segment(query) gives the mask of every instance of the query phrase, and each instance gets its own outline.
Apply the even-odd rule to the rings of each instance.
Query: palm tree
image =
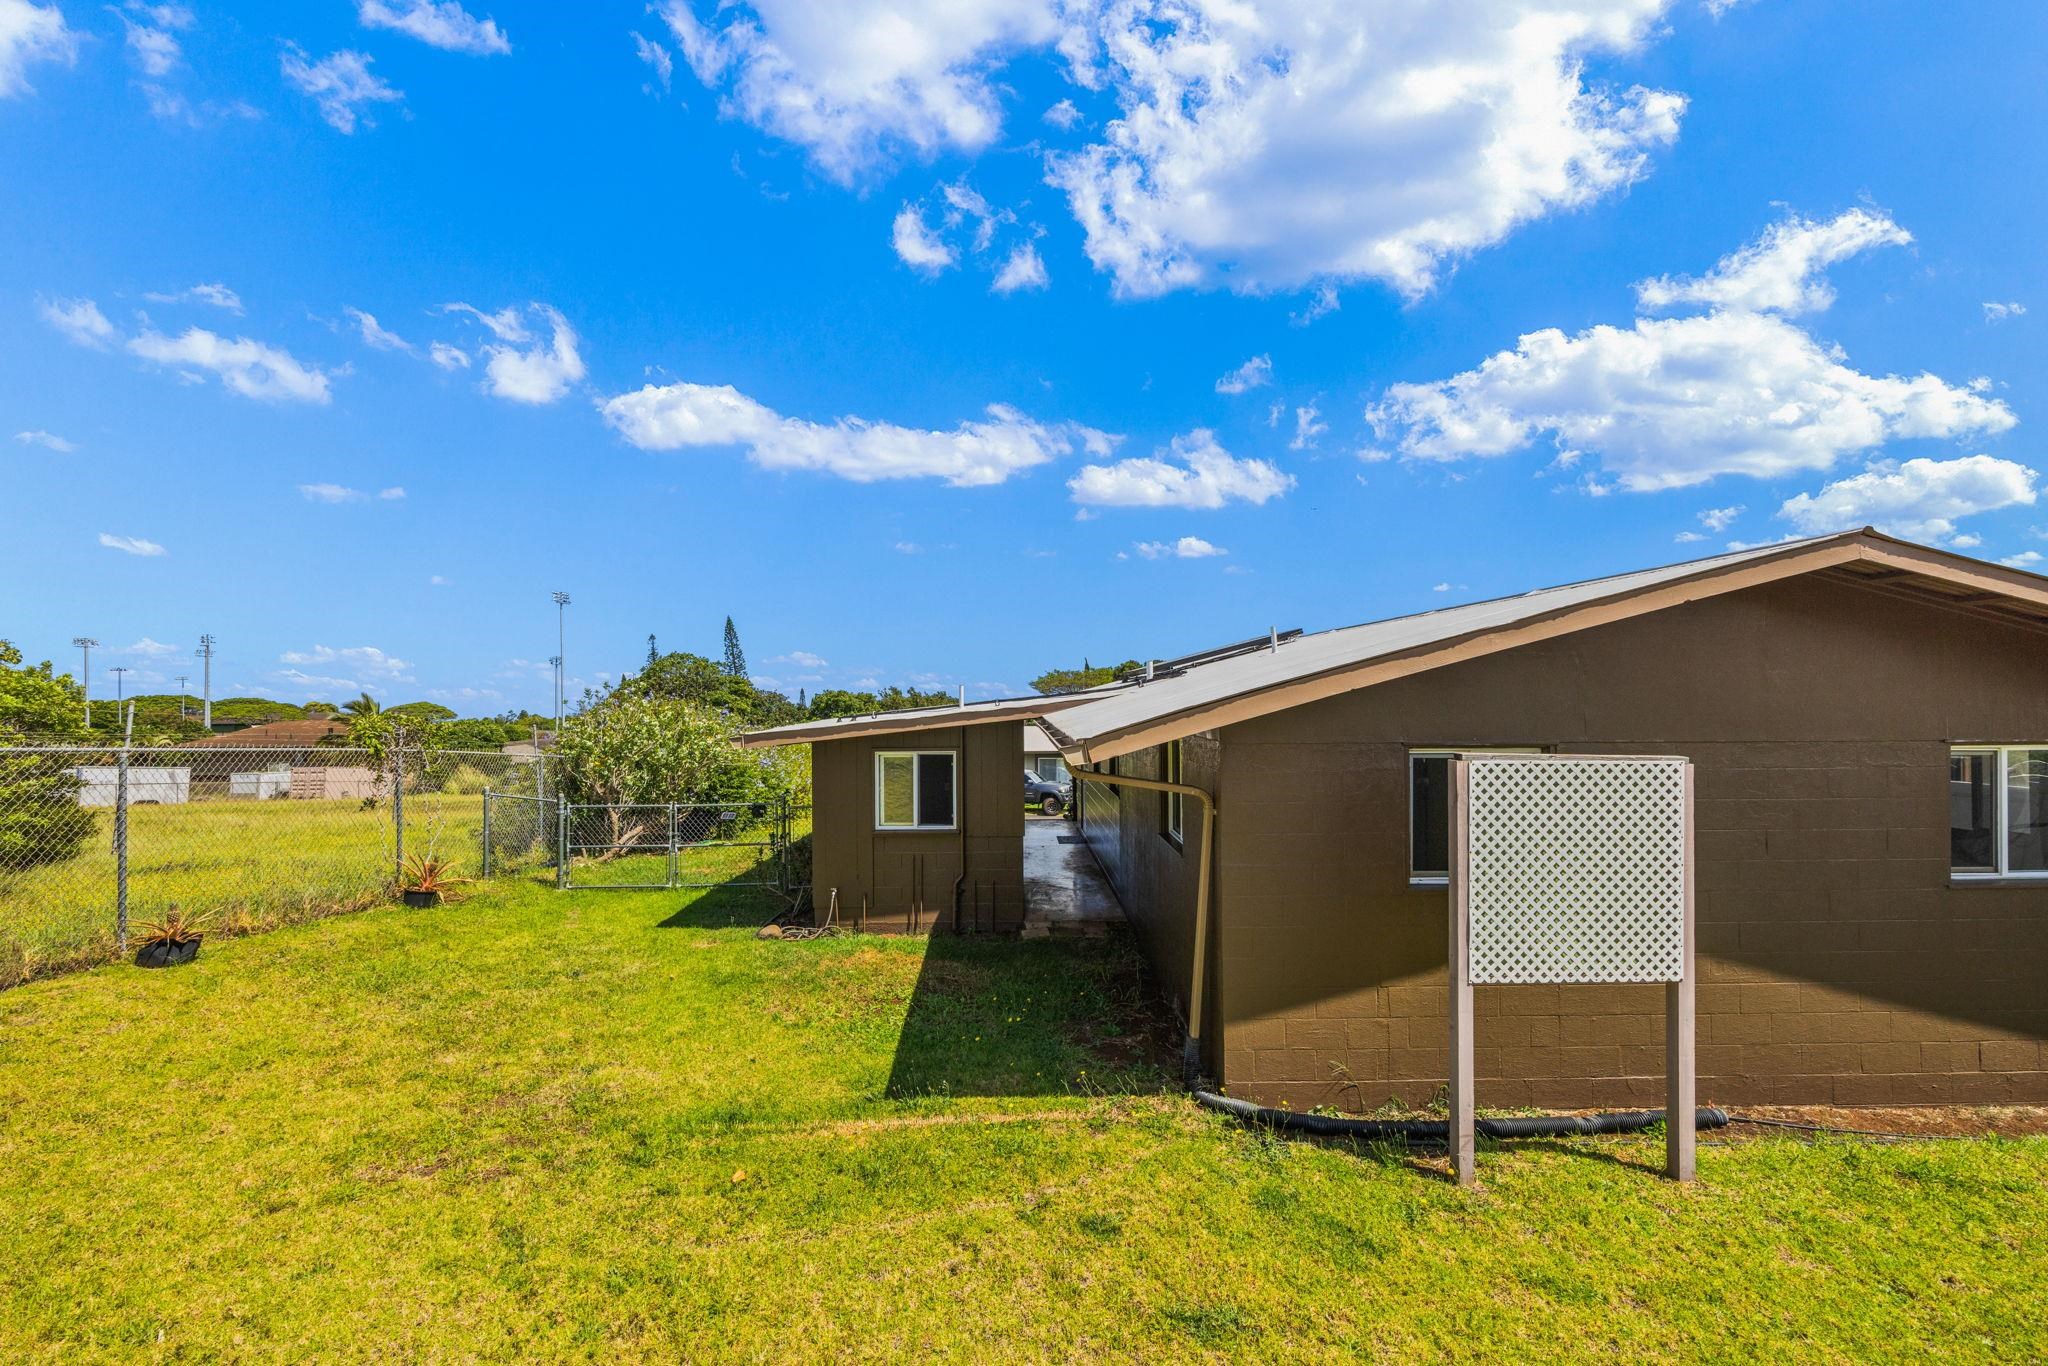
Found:
[[[355,698],[342,705],[342,711],[353,717],[364,717],[380,714],[383,709],[378,701],[365,691]]]

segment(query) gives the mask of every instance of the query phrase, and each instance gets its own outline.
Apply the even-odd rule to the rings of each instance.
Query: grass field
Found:
[[[0,1358],[793,1359],[1503,1359],[2031,1360],[2048,1353],[2048,1141],[1863,1145],[1769,1141],[1705,1149],[1695,1189],[1659,1181],[1655,1138],[1484,1148],[1481,1192],[1459,1192],[1418,1157],[1260,1137],[1198,1110],[1172,1092],[1132,1024],[1142,988],[1120,943],[754,939],[764,907],[732,893],[569,893],[520,884],[426,912],[387,907],[206,947],[195,965],[162,973],[108,966],[0,994]]]
[[[242,933],[366,907],[389,898],[394,871],[391,814],[388,801],[369,807],[354,800],[205,801],[171,805],[137,805],[130,810],[130,920],[154,919],[170,905],[212,913],[221,932]],[[115,875],[111,811],[96,811],[98,827],[77,858],[0,876],[0,985],[111,958],[115,951]],[[408,852],[434,850],[453,857],[467,874],[478,871],[483,800],[475,795],[412,795],[406,802]]]

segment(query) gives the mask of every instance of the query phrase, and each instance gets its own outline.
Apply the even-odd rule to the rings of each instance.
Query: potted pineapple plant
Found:
[[[169,967],[191,961],[198,952],[204,932],[211,920],[210,913],[187,913],[173,903],[160,920],[140,923],[136,939],[138,949],[135,959],[136,966],[151,968]]]
[[[430,853],[407,858],[400,881],[401,898],[407,906],[419,908],[430,907],[440,902],[449,889],[469,880],[454,874],[452,865],[446,857]]]

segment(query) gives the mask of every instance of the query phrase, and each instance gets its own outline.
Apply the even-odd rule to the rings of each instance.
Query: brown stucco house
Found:
[[[1862,529],[1338,630],[1275,637],[1177,661],[1091,693],[866,717],[757,733],[751,743],[813,743],[817,776],[816,888],[867,898],[873,928],[1011,928],[1021,913],[1013,856],[1023,822],[1013,790],[1023,718],[1043,725],[1081,781],[1079,829],[1114,887],[1163,988],[1190,1020],[1202,1066],[1239,1096],[1300,1107],[1425,1100],[1446,1078],[1447,756],[1466,750],[1685,754],[1696,767],[1699,1095],[1719,1103],[2048,1102],[2048,580]],[[1479,1093],[1487,1105],[1655,1105],[1664,1092],[1662,988],[1652,986],[1478,988]],[[955,896],[992,908],[956,923]]]

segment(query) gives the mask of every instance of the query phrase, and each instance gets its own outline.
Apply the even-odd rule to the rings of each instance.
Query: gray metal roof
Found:
[[[1339,686],[1347,675],[1402,656],[1428,656],[1466,641],[1693,580],[1706,580],[1752,563],[1785,558],[1788,575],[1844,559],[1836,554],[1814,561],[1813,552],[1840,545],[1851,558],[1875,558],[1891,566],[1884,574],[1914,574],[1965,582],[1972,590],[1967,601],[2010,596],[2033,604],[2032,624],[2048,621],[2048,589],[2041,577],[1883,535],[1867,528],[1801,539],[1313,634],[1282,634],[1274,646],[1240,644],[1212,657],[1192,656],[1148,681],[1132,680],[1077,694],[1017,699],[780,727],[743,737],[743,744],[777,744],[900,732],[984,721],[1038,719],[1070,760],[1090,762],[1142,743],[1207,728],[1216,708],[1246,709],[1239,700],[1319,679]]]
[[[1787,542],[1681,563],[1282,640],[1275,649],[1261,649],[1206,664],[1179,675],[1123,689],[1059,713],[1052,726],[1076,745],[1185,712],[1193,712],[1237,697],[1528,620],[1752,561],[1795,552],[1860,533],[1840,533]]]
[[[903,733],[1009,720],[1031,720],[1058,709],[1077,705],[1093,694],[1076,694],[1000,699],[958,705],[869,713],[825,720],[802,722],[743,733],[739,742],[746,746],[767,746],[848,738],[872,734]]]

